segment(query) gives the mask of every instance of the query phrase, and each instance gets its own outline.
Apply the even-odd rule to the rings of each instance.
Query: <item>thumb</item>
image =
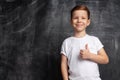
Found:
[[[89,50],[88,45],[87,43],[85,46],[85,49]]]

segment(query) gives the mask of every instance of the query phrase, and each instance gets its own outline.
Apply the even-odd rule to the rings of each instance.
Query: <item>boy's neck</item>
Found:
[[[75,32],[74,35],[74,37],[81,38],[85,36],[86,34],[86,32]]]

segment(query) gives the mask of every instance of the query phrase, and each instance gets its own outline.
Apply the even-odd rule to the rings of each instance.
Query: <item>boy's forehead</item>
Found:
[[[76,10],[72,13],[72,17],[81,16],[88,17],[88,14],[86,10]]]
[[[77,14],[81,15],[79,14],[86,15],[87,15],[87,11],[85,10],[75,10],[73,13],[73,15],[77,15]]]
[[[76,10],[72,13],[83,13],[81,12],[86,13],[88,12],[85,10]]]

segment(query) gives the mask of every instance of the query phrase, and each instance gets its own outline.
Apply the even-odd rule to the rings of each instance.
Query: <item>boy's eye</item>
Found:
[[[79,19],[79,17],[73,17],[73,19]],[[81,19],[86,19],[86,17],[82,17]]]
[[[82,17],[82,19],[87,19],[84,17]]]
[[[73,19],[78,19],[78,17],[73,17]]]

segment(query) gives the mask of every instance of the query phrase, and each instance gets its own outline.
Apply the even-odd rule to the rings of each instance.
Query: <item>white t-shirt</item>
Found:
[[[85,45],[88,44],[88,47],[91,53],[97,54],[97,53],[103,46],[99,39],[98,38],[94,36],[87,35],[81,38],[71,37],[70,37],[64,40],[62,46],[61,50],[61,54],[63,54],[67,57],[68,61],[69,73],[70,74],[69,77],[70,80],[101,80],[99,76],[100,76],[99,73],[99,71],[97,63],[94,62],[89,60],[84,60],[80,58],[80,51],[81,49],[85,49]]]

